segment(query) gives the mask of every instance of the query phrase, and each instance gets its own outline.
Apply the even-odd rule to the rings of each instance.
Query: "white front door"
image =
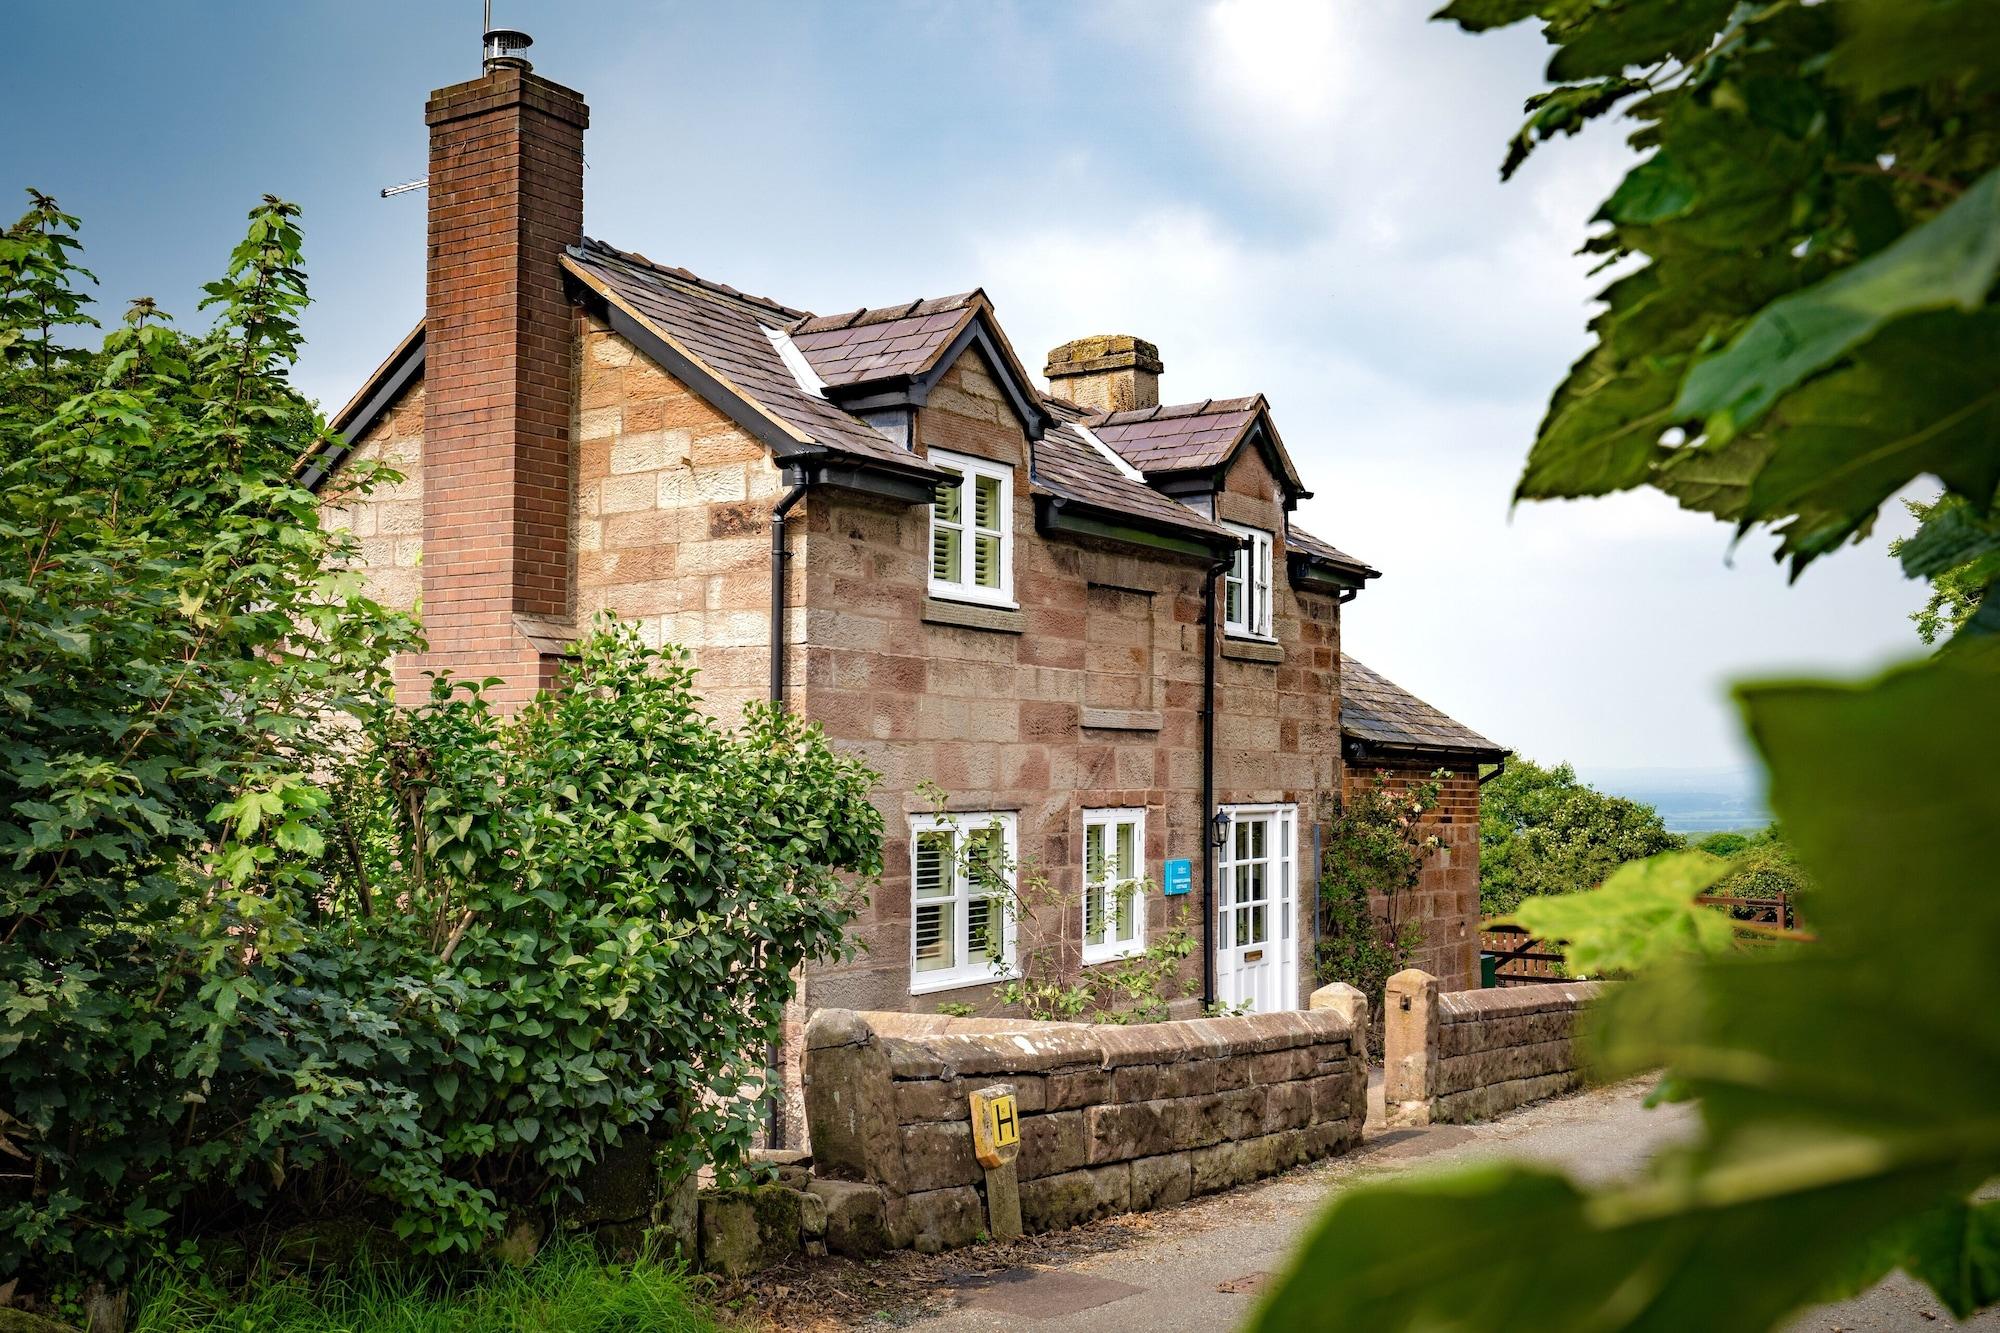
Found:
[[[1223,1005],[1267,1012],[1297,1009],[1296,810],[1295,805],[1224,807],[1230,821],[1218,861],[1216,943],[1217,1000]]]

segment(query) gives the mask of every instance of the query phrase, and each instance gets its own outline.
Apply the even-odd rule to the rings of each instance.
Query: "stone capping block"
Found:
[[[921,617],[926,623],[1014,634],[1025,633],[1026,615],[1018,609],[957,602],[933,597],[926,600]]]
[[[1437,998],[1440,1024],[1476,1022],[1494,1018],[1561,1011],[1573,1012],[1607,993],[1612,983],[1596,981],[1572,981],[1443,993]]]

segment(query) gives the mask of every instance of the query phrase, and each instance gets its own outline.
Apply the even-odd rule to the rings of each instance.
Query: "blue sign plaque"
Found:
[[[1163,874],[1163,893],[1167,896],[1185,895],[1191,893],[1192,879],[1192,859],[1169,859],[1164,863]]]

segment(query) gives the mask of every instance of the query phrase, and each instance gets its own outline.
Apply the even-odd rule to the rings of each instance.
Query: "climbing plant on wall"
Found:
[[[1379,1014],[1387,978],[1408,965],[1423,938],[1420,923],[1403,918],[1403,896],[1417,887],[1426,857],[1436,853],[1440,841],[1424,822],[1439,803],[1442,772],[1393,791],[1380,773],[1367,786],[1345,798],[1326,845],[1320,874],[1315,969],[1320,984],[1343,982],[1358,987],[1369,999],[1372,1013]]]

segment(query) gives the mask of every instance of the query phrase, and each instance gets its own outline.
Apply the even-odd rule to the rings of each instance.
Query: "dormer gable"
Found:
[[[1028,440],[1039,440],[1052,421],[1039,395],[1005,336],[983,289],[958,295],[803,319],[788,329],[790,340],[819,376],[826,399],[862,417],[924,406],[935,388],[969,348],[977,348]]]

